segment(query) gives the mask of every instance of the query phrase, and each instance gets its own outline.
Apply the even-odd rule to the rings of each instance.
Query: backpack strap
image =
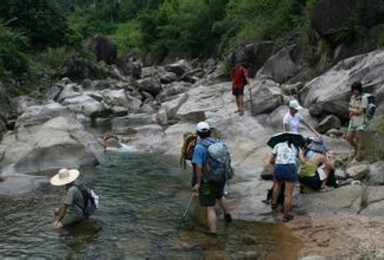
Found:
[[[74,201],[74,204],[78,206],[81,210],[82,209],[84,215],[85,213],[85,211],[88,205],[89,194],[88,191],[86,191],[83,185],[72,184],[74,185],[72,186],[75,186],[82,194],[84,202],[84,207],[80,206],[80,204],[79,204]]]

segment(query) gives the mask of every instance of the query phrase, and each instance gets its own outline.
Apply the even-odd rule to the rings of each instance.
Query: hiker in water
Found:
[[[238,110],[234,112],[240,114],[238,115],[243,116],[244,112],[244,86],[249,83],[250,83],[250,81],[248,77],[248,71],[242,63],[236,63],[230,70],[230,74],[232,81],[232,93],[235,97],[236,103]]]
[[[79,170],[73,169],[70,170],[66,169],[61,169],[56,175],[51,178],[50,183],[54,186],[65,186],[67,192],[64,200],[60,207],[55,209],[54,216],[54,228],[59,229],[65,226],[68,226],[85,220],[89,216],[85,214],[85,210],[89,205],[84,205],[87,203],[83,193],[84,187],[79,181],[76,181],[80,174]]]
[[[302,123],[311,131],[317,136],[321,135],[309,124],[304,120],[302,115],[300,114],[300,110],[304,109],[303,108],[299,103],[297,100],[291,100],[288,105],[289,109],[289,110],[285,115],[283,119],[283,130],[298,133],[298,129],[301,122]]]
[[[349,105],[349,112],[350,120],[346,136],[347,141],[352,145],[354,149],[354,153],[353,158],[355,160],[360,160],[363,143],[363,133],[367,126],[365,118],[365,112],[364,110],[367,106],[367,100],[361,96],[363,96],[363,91],[361,82],[357,81],[351,85],[351,99]]]
[[[269,157],[269,163],[274,166],[274,172],[275,184],[273,187],[272,199],[272,203],[271,207],[274,211],[278,206],[278,199],[280,195],[283,183],[285,183],[284,199],[283,210],[283,222],[291,221],[293,217],[290,213],[292,206],[292,202],[293,192],[295,184],[298,180],[296,162],[297,153],[298,149],[288,140],[287,141],[281,142],[275,145],[273,149],[272,156]]]
[[[311,188],[311,189],[318,190],[327,188],[327,186],[331,186],[336,187],[337,185],[335,181],[334,174],[334,167],[333,163],[326,155],[326,148],[322,140],[318,137],[307,138],[306,146],[301,150],[300,155],[300,161],[301,163],[299,171],[299,177],[300,183]]]
[[[196,179],[196,183],[193,188],[194,191],[199,193],[200,204],[206,208],[207,212],[207,220],[210,231],[214,235],[216,232],[216,219],[217,219],[215,207],[216,201],[217,200],[224,214],[224,221],[230,223],[232,219],[224,203],[223,196],[226,179],[224,178],[220,178],[215,181],[208,172],[212,166],[208,164],[208,147],[209,147],[218,141],[212,138],[211,137],[211,130],[209,125],[205,122],[201,122],[197,124],[196,130],[199,138],[194,150],[192,162],[195,166]]]

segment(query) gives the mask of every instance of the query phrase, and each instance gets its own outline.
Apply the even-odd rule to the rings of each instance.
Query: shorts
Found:
[[[244,96],[244,87],[240,88],[232,88],[232,94],[237,97],[238,96]]]
[[[202,186],[199,191],[199,196],[200,204],[205,207],[211,207],[215,206],[216,200],[220,200],[223,196],[225,183],[219,182],[221,183],[216,183],[202,184]],[[205,187],[205,185],[208,185],[208,188]]]
[[[313,176],[309,177],[307,176],[303,177],[299,176],[299,179],[300,183],[310,187],[311,188],[315,190],[320,190],[322,183],[319,177],[318,173],[317,173]]]
[[[76,223],[80,222],[86,219],[86,217],[82,215],[78,215],[72,214],[68,213],[70,214],[66,214],[61,221],[63,225],[63,226],[67,226],[72,225]]]
[[[277,164],[275,165],[274,174],[275,178],[280,181],[286,181],[296,183],[298,180],[297,170],[295,164]]]
[[[355,123],[351,121],[350,122],[348,127],[348,131],[363,131],[367,129],[367,124],[365,123]]]

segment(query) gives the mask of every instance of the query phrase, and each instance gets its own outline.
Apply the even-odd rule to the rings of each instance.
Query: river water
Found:
[[[91,219],[70,228],[58,231],[53,229],[53,210],[62,200],[65,193],[64,188],[47,185],[26,197],[14,199],[0,198],[0,257],[10,259],[231,259],[235,258],[246,259],[296,259],[302,243],[282,224],[244,222],[235,220],[232,224],[225,225],[220,214],[218,220],[218,237],[213,237],[207,234],[205,218],[199,207],[191,206],[184,221],[182,215],[191,195],[190,190],[190,174],[182,169],[174,158],[161,155],[132,152],[108,152],[108,164],[89,169],[81,169],[81,181],[94,189],[101,197],[99,210]],[[55,173],[48,173],[49,177]]]

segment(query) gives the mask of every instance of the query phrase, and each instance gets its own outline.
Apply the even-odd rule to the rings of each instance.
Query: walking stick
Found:
[[[190,198],[185,209],[184,213],[182,217],[183,221],[185,218],[187,213],[193,199],[194,195],[194,193],[192,193]]]
[[[249,88],[250,98],[250,102],[251,116],[254,116],[253,106],[252,97],[252,90],[253,89]]]

